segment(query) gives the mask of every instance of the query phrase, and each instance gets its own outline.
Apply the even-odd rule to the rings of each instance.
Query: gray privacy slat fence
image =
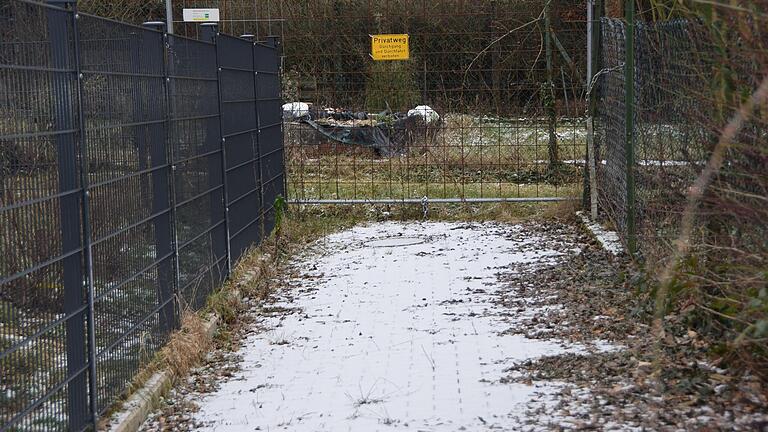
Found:
[[[14,0],[0,3],[7,25],[0,29],[0,329],[0,430],[85,430],[125,391],[134,374],[167,340],[184,310],[201,308],[209,294],[229,275],[232,265],[274,228],[274,200],[284,192],[278,40],[255,42],[218,34],[212,26],[203,30],[199,41],[75,12],[75,3]]]

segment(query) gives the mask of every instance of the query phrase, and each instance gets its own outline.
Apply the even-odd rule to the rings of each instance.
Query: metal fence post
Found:
[[[585,163],[583,173],[582,207],[585,208],[589,207],[591,203],[591,190],[590,161],[591,155],[590,146],[593,145],[593,128],[591,103],[592,99],[591,92],[587,94],[587,117],[586,121],[587,133],[587,149],[585,155]],[[587,29],[587,39],[586,43],[587,65],[585,88],[590,89],[590,85],[592,78],[592,57],[593,53],[592,38],[593,24],[594,0],[587,0],[586,4],[587,14],[587,19],[586,23]]]
[[[276,35],[271,35],[267,37],[268,44],[269,44],[275,48],[275,54],[277,58],[276,64],[278,69],[275,72],[282,78],[283,56],[282,39]],[[287,175],[285,171],[286,163],[286,154],[283,146],[282,159],[282,166],[283,172],[282,195],[287,201],[288,189],[288,184]],[[284,123],[280,123],[281,138],[284,140]],[[280,97],[282,100],[282,81],[279,85],[280,93]],[[284,142],[280,144],[284,146]]]
[[[85,301],[83,286],[85,278],[82,260],[85,251],[84,244],[89,239],[82,234],[80,216],[83,194],[70,193],[81,188],[85,192],[84,185],[80,184],[78,176],[78,139],[76,134],[56,134],[56,144],[59,190],[63,195],[60,199],[60,217],[63,255],[80,249],[80,252],[69,256],[63,260],[64,314],[69,315],[80,309]],[[86,333],[85,315],[81,313],[70,317],[66,322],[66,346],[67,374],[74,377],[67,386],[67,406],[68,426],[69,430],[82,430],[89,421],[89,391],[86,376],[82,371],[88,364],[86,343],[90,339]],[[52,67],[63,70],[79,69],[78,64],[69,64],[69,53],[75,48],[71,45],[75,40],[76,26],[69,30],[70,19],[76,23],[74,1],[68,2],[48,1],[55,6],[64,7],[70,10],[48,9],[47,14],[47,24],[50,41]],[[56,72],[52,76],[51,95],[57,130],[75,130],[79,127],[74,110],[79,104],[78,95],[72,93],[72,82],[79,81],[79,77],[66,72]]]
[[[166,28],[167,34],[173,34],[174,30],[173,11],[172,0],[165,0],[166,15],[167,29]]]
[[[88,176],[88,158],[86,134],[86,127],[84,113],[83,79],[80,50],[81,44],[78,26],[79,19],[76,0],[73,4],[73,20],[74,58],[77,74],[77,100],[80,153],[80,181],[83,192],[82,197],[82,217],[86,271],[86,278],[88,298],[88,323],[90,375],[89,384],[89,393],[91,419],[94,425],[98,422],[98,406],[96,354],[95,308],[94,295],[95,297],[92,245],[91,238],[89,177]]]
[[[265,206],[264,199],[263,174],[262,166],[260,134],[259,104],[258,82],[259,80],[257,54],[255,36],[251,34],[244,34],[239,37],[252,42],[252,68],[254,72],[253,76],[254,84],[254,104],[256,123],[256,137],[253,141],[254,149],[254,153],[256,160],[256,170],[255,174],[258,180],[259,194],[259,207],[258,214],[259,222],[260,242],[266,237],[264,219]]]
[[[149,147],[150,166],[154,169],[161,168],[152,172],[152,213],[159,215],[153,220],[155,240],[156,258],[162,260],[158,269],[158,285],[157,289],[160,327],[168,333],[179,323],[176,319],[174,299],[177,273],[174,266],[177,256],[173,233],[173,210],[174,204],[171,196],[172,170],[168,148],[171,147],[168,138],[168,104],[166,100],[163,107],[156,104],[148,104],[149,111],[147,115],[151,118],[163,117],[165,122],[148,126],[148,134],[149,146],[143,145],[145,149]],[[163,93],[160,98],[166,98],[169,78],[166,61],[167,56],[168,38],[163,23],[147,22],[143,26],[163,32],[160,44],[146,43],[145,39],[141,37],[141,51],[148,54],[145,61],[161,58],[163,75],[162,83]],[[142,97],[152,97],[152,95],[142,95]],[[139,155],[142,160],[145,155]]]
[[[165,122],[165,141],[167,148],[169,183],[169,194],[171,233],[173,257],[174,302],[176,326],[180,326],[181,313],[180,292],[181,275],[178,234],[176,175],[176,158],[174,142],[174,135],[171,128],[173,115],[172,97],[175,93],[175,86],[171,77],[176,73],[174,55],[174,38],[166,33],[163,40],[164,76]]]
[[[626,34],[625,39],[625,116],[625,144],[626,166],[626,211],[627,247],[630,254],[634,255],[637,245],[635,187],[635,137],[634,133],[635,117],[635,91],[634,87],[635,81],[635,22],[635,0],[626,0],[625,5]]]
[[[594,82],[601,64],[600,33],[601,35],[600,22],[602,14],[602,0],[588,0],[588,7],[587,66],[587,78],[586,87],[589,91],[588,97],[587,132],[587,162],[585,166],[585,192],[584,201],[589,204],[591,219],[596,220],[598,216],[598,190],[596,174],[596,149],[594,137],[594,119],[597,109],[596,81]]]
[[[201,24],[200,38],[203,40],[214,43],[217,69],[217,98],[219,130],[219,141],[221,158],[222,188],[223,192],[224,222],[225,231],[227,274],[231,274],[232,267],[231,256],[231,245],[229,215],[228,200],[229,202],[226,169],[226,140],[222,136],[223,132],[222,115],[223,115],[221,78],[222,70],[220,66],[219,47],[217,42],[218,36],[218,26],[212,23]]]
[[[555,104],[554,77],[554,54],[552,45],[553,41],[551,15],[550,0],[546,0],[544,8],[545,32],[546,75],[546,90],[542,96],[546,116],[548,120],[548,160],[549,158],[548,172],[555,180],[559,175],[559,156],[556,130],[557,128],[557,116]]]

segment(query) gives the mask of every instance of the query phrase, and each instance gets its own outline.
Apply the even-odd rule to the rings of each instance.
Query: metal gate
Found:
[[[317,203],[378,202],[439,201],[537,201],[567,199],[581,195],[587,134],[584,126],[587,29],[586,9],[580,1],[518,0],[320,0],[300,3],[281,0],[218,0],[224,32],[280,36],[283,43],[283,99],[296,105],[284,123],[288,196],[292,202]],[[372,34],[409,34],[410,58],[404,61],[374,61],[370,56]],[[407,112],[418,106],[428,106],[439,116],[425,122]],[[196,7],[197,0],[180,0],[176,7]]]
[[[283,41],[283,100],[292,104],[284,122],[288,195],[292,202],[311,203],[389,202],[448,201],[539,201],[568,199],[579,195],[582,187],[586,132],[583,125],[586,30],[585,8],[581,2],[489,0],[477,1],[441,0],[338,1],[328,0],[285,4],[274,0],[238,9],[238,19],[227,20],[236,0],[222,1],[225,29],[281,33]],[[409,34],[410,58],[404,61],[374,61],[371,57],[371,34]]]

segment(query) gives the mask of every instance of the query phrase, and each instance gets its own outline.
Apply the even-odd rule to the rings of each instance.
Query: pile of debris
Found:
[[[404,153],[415,136],[424,136],[424,133],[417,135],[413,133],[418,129],[438,130],[441,123],[441,116],[429,106],[421,105],[414,108],[405,113],[394,113],[387,111],[380,113],[371,113],[326,107],[314,109],[311,104],[303,102],[291,102],[283,105],[283,117],[286,122],[296,122],[308,125],[317,131],[322,138],[350,145],[356,145],[373,148],[378,156],[392,156]]]

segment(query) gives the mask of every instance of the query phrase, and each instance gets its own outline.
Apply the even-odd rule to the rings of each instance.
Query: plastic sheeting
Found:
[[[392,156],[403,152],[407,145],[408,131],[421,119],[417,118],[398,118],[391,122],[381,123],[374,126],[370,125],[356,126],[346,126],[330,124],[321,124],[308,118],[302,119],[302,122],[312,127],[325,137],[331,140],[350,145],[356,145],[373,148],[379,156]]]

